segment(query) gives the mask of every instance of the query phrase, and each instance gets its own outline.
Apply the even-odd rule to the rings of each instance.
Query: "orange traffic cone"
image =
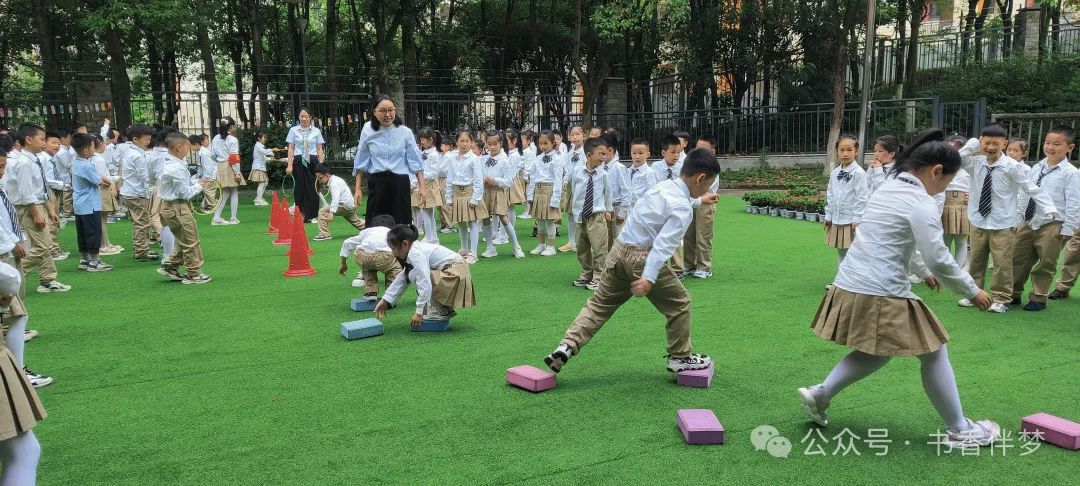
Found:
[[[272,193],[272,200],[270,210],[270,217],[268,229],[266,230],[265,234],[277,234],[278,232],[277,228],[280,224],[279,219],[279,200],[276,191]]]
[[[295,237],[292,240],[289,253],[289,262],[288,269],[282,273],[287,277],[299,277],[315,275],[316,271],[310,266],[306,233],[303,226],[304,222],[303,217],[297,207],[295,218],[293,219],[292,232]]]
[[[293,226],[290,221],[291,219],[288,209],[288,203],[287,199],[283,199],[281,207],[279,210],[279,218],[277,238],[273,242],[274,245],[289,245],[291,242],[292,228]]]
[[[306,229],[304,225],[304,220],[299,208],[296,208],[297,216],[300,220],[300,226],[292,228],[292,240],[295,241],[299,238],[303,240],[303,245],[307,255],[312,255],[315,253],[308,242],[306,233]],[[293,247],[290,247],[285,254],[287,257],[291,252]]]

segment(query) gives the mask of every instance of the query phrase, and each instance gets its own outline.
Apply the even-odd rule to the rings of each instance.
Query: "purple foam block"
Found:
[[[677,384],[683,386],[703,388],[708,388],[712,382],[714,368],[712,364],[708,368],[697,370],[688,370],[677,373]]]
[[[709,444],[724,444],[724,428],[712,411],[708,409],[682,409],[677,412],[677,424],[688,444],[698,445]]]
[[[541,392],[556,387],[556,377],[555,373],[549,372],[527,365],[522,365],[507,369],[506,379],[509,384],[532,392]]]
[[[1028,434],[1033,436],[1037,431],[1041,433],[1041,440],[1071,450],[1080,450],[1080,424],[1045,413],[1039,413],[1023,418],[1021,424],[1021,433]]]

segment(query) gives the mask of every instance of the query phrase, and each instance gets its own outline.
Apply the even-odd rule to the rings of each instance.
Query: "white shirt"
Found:
[[[267,171],[267,159],[273,157],[273,150],[267,148],[260,142],[256,142],[253,149],[253,153],[252,170],[257,170],[265,172]]]
[[[528,180],[532,174],[534,166],[537,161],[538,150],[536,144],[529,144],[531,145],[522,148],[522,156],[523,158],[522,163],[523,177]]]
[[[1061,235],[1072,236],[1080,226],[1080,171],[1071,165],[1068,160],[1064,160],[1053,169],[1048,169],[1047,160],[1043,159],[1028,170],[1028,180],[1036,184],[1041,174],[1046,173],[1039,187],[1052,199],[1057,212],[1052,216],[1037,205],[1031,221],[1024,221],[1025,213],[1031,197],[1024,193],[1019,194],[1017,209],[1022,224],[1028,224],[1031,229],[1036,230],[1053,221],[1062,221]]]
[[[13,205],[21,206],[45,203],[49,198],[43,175],[44,168],[37,156],[24,149],[19,149],[14,157],[8,157],[8,164],[6,168],[4,180],[5,184],[5,191]]]
[[[514,174],[513,169],[505,152],[501,152],[493,157],[488,155],[482,165],[482,173],[484,178],[489,177],[493,178],[497,187],[505,189],[511,186]]]
[[[164,170],[165,161],[169,154],[168,150],[164,147],[154,147],[149,153],[147,157],[149,164],[149,168],[148,173],[151,184],[155,184],[160,177]]]
[[[868,188],[871,194],[879,188],[886,180],[889,176],[893,174],[895,162],[891,162],[880,167],[872,167],[866,170],[865,169]]]
[[[1056,209],[1051,198],[1031,180],[1027,176],[1028,167],[1003,154],[992,166],[988,164],[985,155],[975,155],[981,143],[973,137],[960,151],[962,166],[971,176],[971,187],[968,208],[969,223],[981,229],[996,230],[1014,227],[1022,220],[1016,209],[1018,193],[1022,191],[1035,199],[1037,205],[1046,213],[1055,213]],[[987,173],[991,169],[992,190],[991,195],[991,213],[985,218],[979,211],[982,189]]]
[[[564,183],[572,182],[576,167],[584,166],[586,157],[583,146],[573,149],[572,149],[564,154],[563,169],[564,167]]]
[[[164,201],[186,201],[203,191],[202,185],[192,180],[186,162],[166,153],[159,176],[156,190],[160,199]]]
[[[379,226],[374,226],[363,230],[357,235],[347,239],[343,242],[340,253],[340,257],[347,257],[357,251],[370,254],[382,252],[392,252],[387,242],[387,238],[390,228]]]
[[[435,147],[431,147],[421,151],[421,155],[423,171],[426,180],[445,177],[445,170],[442,161],[443,155],[439,153]],[[414,178],[415,174],[409,174]]]
[[[509,163],[511,164],[512,170],[515,177],[518,175],[522,175],[525,169],[526,156],[522,153],[519,153],[517,149],[512,148],[507,151]]]
[[[633,166],[627,169],[627,182],[626,201],[629,203],[622,209],[627,212],[637,203],[651,187],[657,184],[659,180],[656,173],[646,162],[639,166]]]
[[[611,183],[612,173],[604,171],[602,167],[597,167],[591,175],[583,162],[573,169],[571,181],[573,194],[572,211],[578,222],[583,212],[586,192],[590,178],[593,182],[593,199],[592,209],[593,213],[612,212],[613,208]]]
[[[54,190],[61,191],[69,187],[60,179],[56,163],[57,161],[57,156],[48,154],[46,150],[37,154],[37,158],[43,169],[46,178],[45,180],[48,187]]]
[[[557,182],[561,182],[563,175],[562,159],[555,151],[551,151],[535,158],[527,189],[527,201],[532,202],[534,198],[536,184],[543,183],[549,183],[553,185],[550,207],[559,209],[562,195],[562,184]]]
[[[121,168],[122,177],[124,182],[121,188],[120,194],[125,197],[134,198],[148,198],[150,194],[149,155],[149,151],[143,149],[137,146],[132,145],[125,153]]]
[[[409,282],[415,282],[417,287],[416,314],[423,314],[427,303],[431,300],[432,285],[430,274],[430,270],[442,270],[454,262],[463,261],[459,254],[440,245],[418,241],[413,242],[406,261],[414,267],[411,272],[402,271],[391,284],[382,298],[390,304],[396,304],[407,287]]]
[[[970,191],[971,177],[969,173],[961,167],[957,172],[953,179],[947,187],[946,191],[956,191],[968,193]]]
[[[443,161],[446,172],[445,199],[447,204],[453,203],[453,192],[454,186],[472,186],[473,191],[471,199],[472,204],[478,204],[482,198],[484,188],[481,158],[476,156],[469,150],[463,155],[457,150],[443,156]]]
[[[106,146],[105,152],[101,155],[104,157],[109,174],[109,176],[114,177],[119,174],[120,160],[118,154],[119,146],[115,144],[110,144]]]
[[[69,146],[63,146],[57,153],[54,158],[54,162],[56,173],[56,178],[65,184],[64,189],[71,189],[71,174],[73,161],[76,155],[74,149]]]
[[[664,159],[660,159],[652,164],[652,167],[656,175],[658,181],[678,179],[683,165],[681,157],[675,164],[669,167],[667,163]]]
[[[623,207],[628,207],[630,203],[629,192],[627,188],[628,184],[628,169],[617,159],[614,158],[607,163],[602,165],[601,169],[608,173],[608,177],[611,190],[611,200],[615,210],[618,210]],[[624,216],[626,212],[620,211]]]
[[[347,183],[341,178],[337,176],[331,175],[328,184],[328,190],[331,196],[331,200],[329,204],[329,211],[334,212],[340,207],[344,207],[348,209],[355,209],[355,201],[352,193]]]
[[[866,178],[866,172],[857,163],[853,162],[846,167],[840,165],[833,169],[830,175],[827,190],[825,211],[826,221],[839,225],[846,225],[860,222],[869,196],[868,184]]]
[[[111,174],[110,173],[105,154],[95,154],[91,159],[91,161],[95,167],[96,170],[99,177],[104,178],[109,178]]]
[[[9,214],[8,208],[3,204],[3,199],[0,199],[0,255],[11,252],[16,244],[25,242],[29,242],[28,236],[23,231],[21,241],[15,232],[20,231],[17,214],[12,218]],[[0,196],[8,199],[10,205],[10,200],[4,191],[0,191]],[[13,203],[10,211],[15,211]]]
[[[641,276],[654,284],[660,270],[682,244],[685,233],[694,217],[689,190],[681,178],[669,181],[662,181],[646,192],[631,211],[622,230],[617,238],[621,243],[644,249],[649,249],[643,272]]]
[[[217,176],[217,165],[213,158],[211,151],[208,147],[200,147],[197,152],[198,170],[198,175],[200,178],[211,179],[215,179]]]
[[[214,160],[219,164],[223,163],[228,164],[229,154],[239,154],[239,143],[235,136],[229,135],[223,140],[218,134],[212,140],[211,145],[211,149]],[[240,175],[240,163],[230,166],[236,175]]]
[[[973,298],[979,291],[970,275],[958,266],[944,243],[941,219],[935,202],[918,179],[906,173],[902,173],[895,178],[890,178],[870,197],[856,238],[840,266],[834,284],[841,289],[860,294],[913,299],[919,299],[912,291],[908,276],[913,273],[922,278],[934,275],[943,286],[967,298]],[[921,258],[913,258],[917,250]]]

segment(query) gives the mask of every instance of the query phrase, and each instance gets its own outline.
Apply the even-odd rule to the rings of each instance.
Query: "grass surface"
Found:
[[[922,391],[916,359],[899,359],[834,399],[823,457],[804,455],[809,426],[793,390],[818,382],[847,351],[814,336],[808,326],[836,266],[835,251],[824,246],[818,224],[745,214],[737,197],[722,197],[717,217],[713,279],[686,281],[693,298],[694,348],[718,360],[711,389],[679,388],[664,367],[664,319],[643,299],[633,299],[561,373],[557,389],[534,395],[505,385],[505,369],[523,363],[543,366],[541,358],[553,348],[590,293],[569,284],[579,274],[576,259],[569,254],[513,260],[507,245],[499,257],[473,266],[479,306],[460,312],[448,334],[418,334],[407,331],[413,292],[387,318],[384,336],[349,342],[340,337],[338,324],[366,316],[349,311],[354,262],[347,277],[336,275],[339,246],[352,229],[337,219],[332,242],[313,242],[316,277],[284,279],[284,248],[270,245],[264,208],[243,207],[240,226],[209,226],[208,218],[199,218],[207,271],[215,280],[206,286],[181,286],[154,273],[154,264],[132,262],[129,252],[106,259],[118,268],[102,275],[76,271],[77,259],[59,262],[60,280],[74,287],[68,294],[29,295],[30,326],[42,334],[27,346],[27,364],[57,380],[39,392],[50,416],[35,429],[43,446],[41,484],[420,483],[466,484],[689,483],[864,483],[881,481],[1066,483],[1074,480],[1078,455],[1047,444],[1023,458],[1016,437],[1021,417],[1041,410],[1080,421],[1080,325],[1080,298],[1051,303],[1046,312],[993,315],[956,307],[955,296],[919,290],[953,335],[950,350],[967,416],[997,420],[1015,436],[1005,455],[938,456],[928,440],[943,425]],[[724,446],[686,446],[673,422],[679,408],[712,408],[726,427],[728,440]],[[751,446],[750,431],[761,424],[773,425],[794,444],[790,457],[781,460]],[[870,428],[885,428],[892,442],[887,456],[877,457],[864,441]],[[835,437],[846,427],[863,439],[855,444],[861,455],[834,455]],[[127,223],[109,225],[114,243],[131,247]],[[536,243],[528,235],[529,221],[518,221],[526,252]],[[61,232],[65,249],[75,249],[72,226]],[[441,239],[456,250],[456,234]]]

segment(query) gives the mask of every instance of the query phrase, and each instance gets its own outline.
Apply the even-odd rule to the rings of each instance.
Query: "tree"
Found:
[[[213,47],[210,40],[207,23],[210,18],[221,18],[216,15],[198,15],[195,22],[201,60],[203,65],[203,75],[204,87],[207,93],[207,109],[210,119],[216,121],[222,119],[222,114],[217,82],[217,74],[213,54]],[[194,0],[196,12],[208,12],[206,8],[206,0]]]
[[[595,107],[596,98],[604,82],[610,73],[611,66],[608,52],[610,45],[608,41],[600,36],[595,30],[583,27],[583,19],[592,18],[592,11],[595,6],[594,2],[583,0],[575,0],[574,40],[571,59],[572,66],[581,86],[583,94],[582,125],[587,130],[592,126]]]

